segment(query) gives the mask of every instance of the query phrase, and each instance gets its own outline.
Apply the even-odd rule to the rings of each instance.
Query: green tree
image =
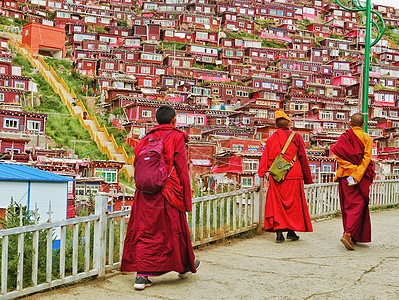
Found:
[[[16,202],[11,197],[11,202],[6,211],[5,218],[0,218],[0,223],[3,229],[15,228],[20,226],[22,220],[22,226],[34,225],[34,212],[27,209],[27,207]],[[18,235],[10,235],[8,241],[8,275],[7,282],[8,290],[15,290],[17,282],[18,252]],[[27,287],[32,285],[32,260],[34,251],[33,246],[33,232],[24,233],[23,272],[23,287]],[[46,259],[42,259],[46,257],[46,250],[47,232],[43,230],[39,232],[39,256],[37,272],[38,274],[38,283],[42,283],[46,281]]]

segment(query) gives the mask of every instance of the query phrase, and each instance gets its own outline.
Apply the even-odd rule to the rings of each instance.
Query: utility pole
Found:
[[[357,8],[350,8],[346,7],[339,2],[339,0],[335,0],[337,4],[345,10],[352,12],[365,12],[366,16],[365,50],[364,57],[363,80],[362,107],[362,114],[364,115],[365,123],[363,128],[365,132],[367,132],[368,126],[368,121],[369,109],[368,105],[369,95],[369,80],[370,58],[370,51],[373,46],[381,39],[385,29],[384,21],[381,15],[371,9],[371,0],[366,0],[366,6],[364,7],[360,2],[360,0],[352,0],[352,4]],[[372,24],[377,31],[377,36],[375,40],[371,43],[371,34]],[[381,29],[379,26],[372,18],[372,14],[374,14],[380,19],[381,25]]]

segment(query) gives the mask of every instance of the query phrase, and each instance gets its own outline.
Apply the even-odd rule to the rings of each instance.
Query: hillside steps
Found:
[[[99,149],[102,153],[106,153],[110,160],[124,162],[125,166],[122,170],[129,181],[133,181],[133,176],[134,172],[133,163],[134,159],[128,156],[124,148],[117,145],[113,135],[108,133],[107,129],[99,124],[95,115],[90,115],[81,100],[77,98],[73,90],[68,87],[63,79],[59,77],[52,67],[47,65],[47,64],[40,55],[35,55],[29,47],[28,45],[22,44],[18,41],[9,39],[9,43],[19,51],[24,57],[28,59],[33,66],[39,70],[45,79],[51,86],[55,92],[59,95],[71,114],[79,119],[83,127],[88,130],[92,139],[97,145]],[[72,105],[74,98],[76,105]]]

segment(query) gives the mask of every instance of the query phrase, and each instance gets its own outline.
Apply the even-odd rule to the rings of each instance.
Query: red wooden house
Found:
[[[28,146],[45,147],[45,137],[47,114],[32,113],[20,111],[10,110],[0,110],[0,136],[11,138],[23,138],[29,140]]]
[[[205,29],[218,30],[220,25],[221,19],[217,17],[205,14],[202,14],[192,13],[190,14],[183,14],[180,19],[180,24],[181,28],[187,29],[192,28],[198,28]]]
[[[118,74],[119,72],[119,62],[121,62],[117,59],[107,58],[100,58],[98,62],[98,75],[101,76],[112,76],[112,74]]]
[[[216,47],[201,45],[192,44],[186,46],[186,50],[188,55],[195,58],[196,61],[205,64],[203,63],[212,64],[216,64],[216,62],[218,54],[218,48]]]
[[[190,43],[194,42],[195,38],[195,32],[186,30],[171,29],[167,28],[169,29],[163,29],[161,34],[163,42],[164,41],[171,41],[185,43]]]
[[[149,64],[153,64],[162,65],[164,57],[163,54],[158,53],[154,53],[142,52],[140,56],[140,62]]]
[[[211,95],[219,99],[226,105],[234,105],[237,103],[244,104],[249,101],[249,94],[252,89],[250,87],[230,84],[219,82],[211,82],[205,85],[211,89]]]
[[[164,65],[166,65],[168,68],[168,74],[173,75],[174,75],[174,68],[176,67],[189,68],[193,67],[194,60],[196,60],[192,57],[174,56],[168,56],[165,58]]]
[[[250,19],[239,17],[237,13],[229,12],[224,12],[222,15],[222,28],[223,28],[227,31],[235,31],[233,32],[241,31],[246,32],[250,34],[254,34],[254,21]]]
[[[98,74],[96,74],[97,68],[97,59],[89,58],[80,58],[76,60],[75,64],[77,72],[83,75],[84,76],[94,76]]]
[[[225,177],[226,177],[234,182],[236,182],[243,188],[249,188],[254,186],[259,183],[260,180],[257,174],[260,158],[262,153],[260,152],[255,153],[249,152],[244,152],[231,150],[216,154],[216,164],[211,171],[216,174],[221,173],[225,173]],[[245,142],[242,143],[244,146]]]
[[[24,153],[28,143],[30,141],[29,139],[15,138],[1,137],[0,135],[0,153],[10,152],[11,153]]]
[[[206,173],[209,173],[213,164],[214,164],[215,144],[210,142],[190,141],[187,145],[187,156],[189,165],[189,174],[192,179],[196,179],[198,174],[199,175]]]
[[[307,30],[313,32],[316,37],[320,37],[329,38],[331,34],[331,30],[330,26],[323,24],[315,23],[313,23],[307,26]]]
[[[295,8],[288,5],[285,6],[276,4],[273,3],[269,4],[264,3],[256,7],[255,19],[266,20],[272,20],[276,21],[277,24],[282,24],[284,23],[289,24],[293,24],[293,22],[295,18]]]
[[[94,40],[90,39],[85,39],[83,40],[82,41],[82,50],[99,51],[109,52],[109,43],[105,41]]]
[[[244,55],[244,50],[235,48],[222,48],[222,49],[219,53],[219,60],[221,60],[223,65],[227,66],[232,65],[238,65],[243,61]]]
[[[140,52],[128,49],[124,49],[119,47],[117,48],[112,48],[110,52],[115,58],[124,62],[138,62],[140,59]]]

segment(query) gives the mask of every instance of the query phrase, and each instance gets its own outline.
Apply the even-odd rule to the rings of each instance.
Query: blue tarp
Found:
[[[38,169],[24,165],[12,163],[8,163],[0,162],[0,181],[29,181],[52,182],[64,182],[73,181],[74,179]]]

